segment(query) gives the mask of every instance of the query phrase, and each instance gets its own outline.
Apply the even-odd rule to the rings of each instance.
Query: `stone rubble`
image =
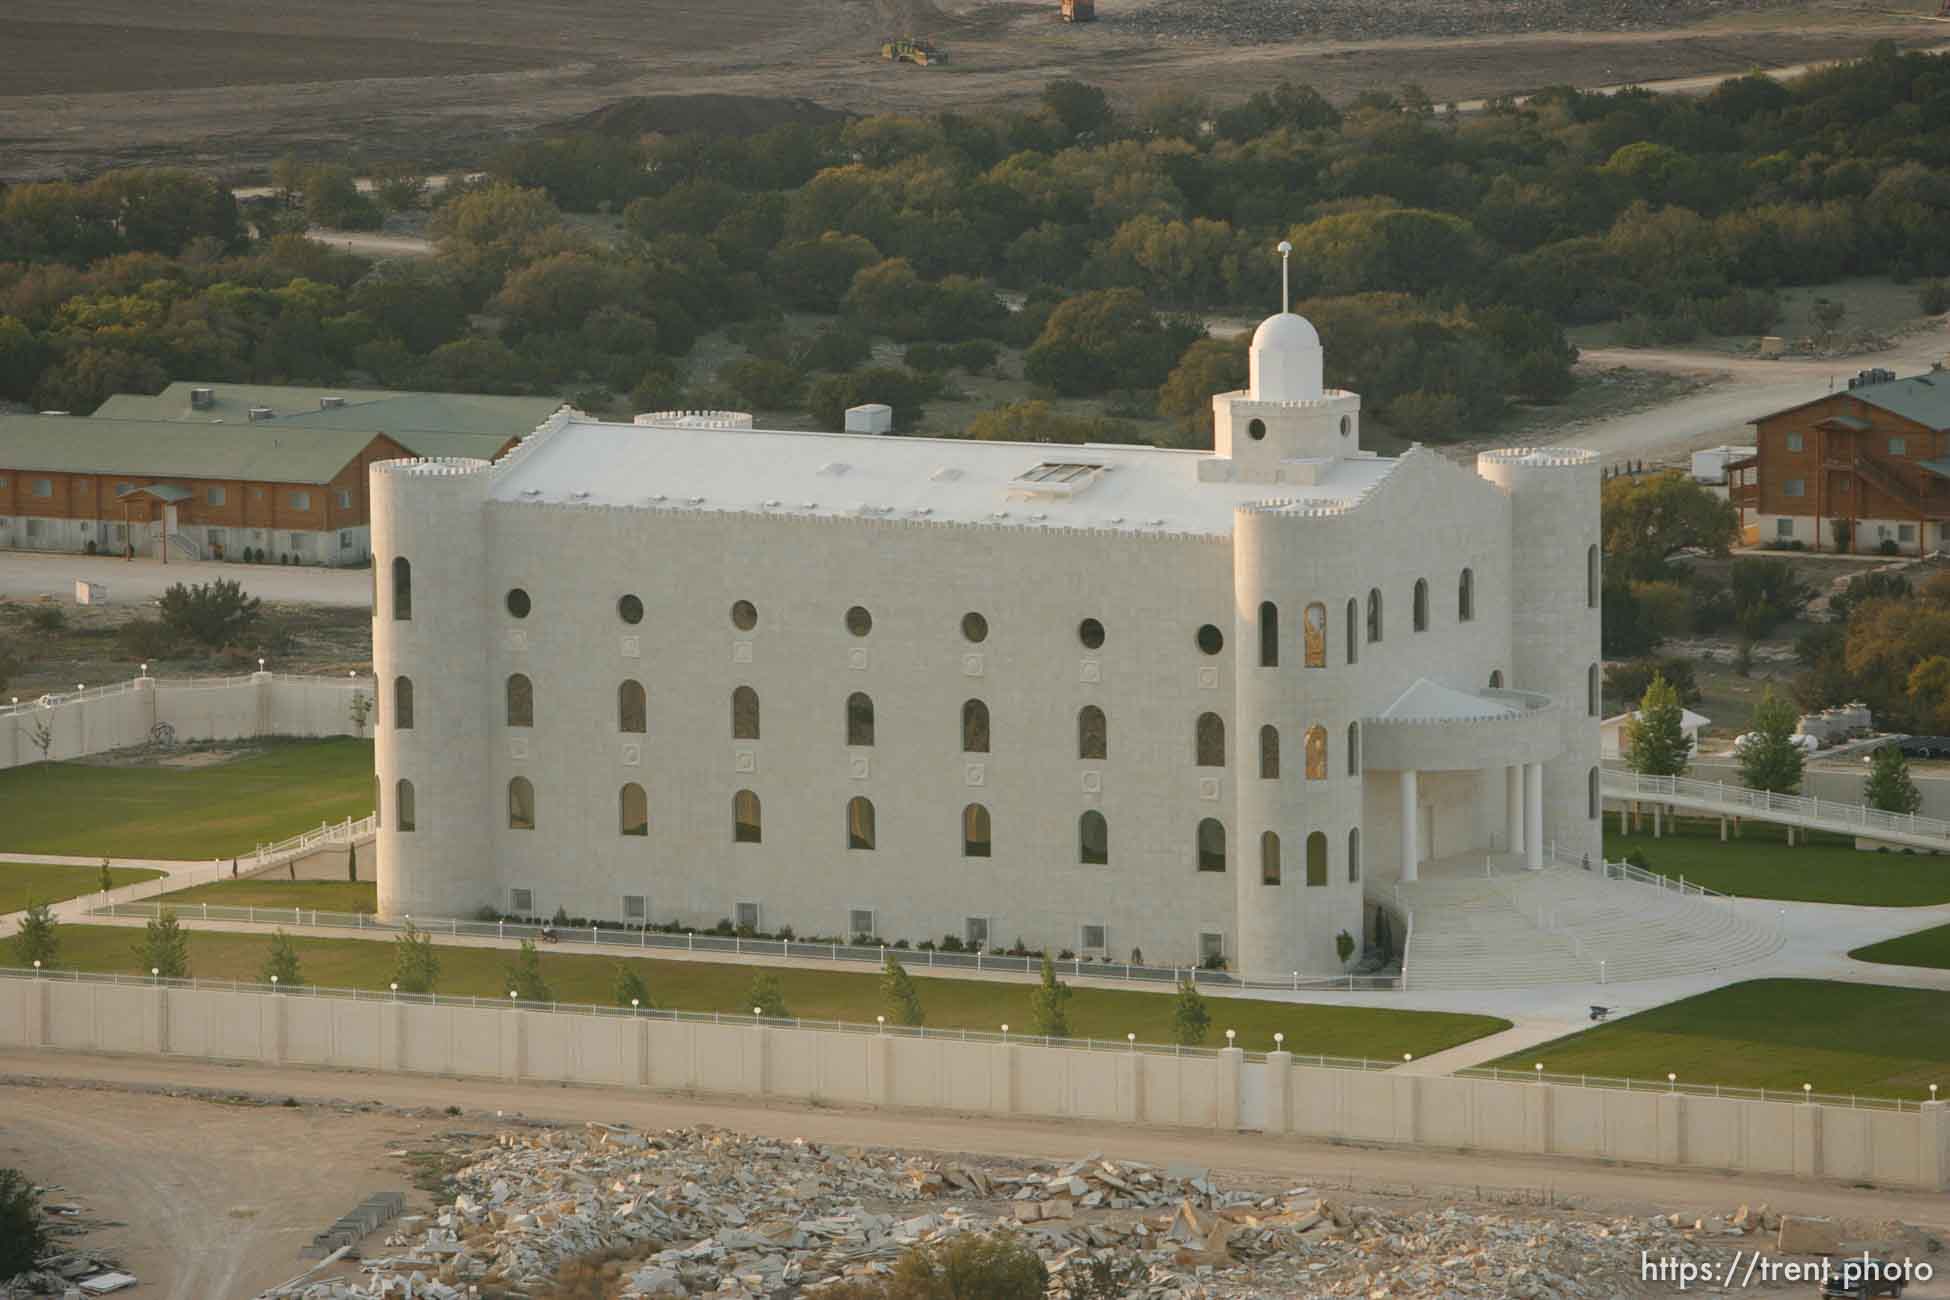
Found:
[[[1221,40],[1242,44],[1303,39],[1348,41],[1404,37],[1460,37],[1540,31],[1628,31],[1673,27],[1715,14],[1760,10],[1773,0],[1419,0],[1415,4],[1389,5],[1365,0],[1154,0],[1150,3],[1101,15],[1119,26],[1167,40]]]

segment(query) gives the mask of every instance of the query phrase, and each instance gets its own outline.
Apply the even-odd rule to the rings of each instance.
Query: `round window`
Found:
[[[855,605],[846,612],[845,623],[847,630],[856,637],[866,637],[872,630],[872,617],[869,611],[863,607]]]
[[[1101,647],[1105,640],[1105,630],[1101,622],[1093,618],[1086,618],[1079,626],[1078,632],[1080,640],[1085,647],[1093,650]]]
[[[749,631],[755,628],[758,617],[755,605],[751,601],[741,599],[735,602],[731,608],[731,618],[734,625],[738,630]]]
[[[988,633],[987,619],[980,613],[971,611],[963,616],[961,623],[962,634],[966,640],[972,643],[980,643],[986,640]]]
[[[524,589],[516,587],[509,590],[506,597],[506,608],[511,615],[518,619],[526,618],[531,611],[531,602],[528,594]]]
[[[1196,642],[1199,648],[1204,654],[1213,655],[1220,653],[1224,645],[1224,638],[1218,627],[1209,623],[1200,627],[1196,634]]]
[[[644,612],[644,607],[639,597],[634,594],[627,594],[619,599],[617,608],[620,617],[626,624],[635,625],[641,622]]]
[[[1353,427],[1353,423],[1350,416],[1343,415],[1340,419],[1339,424],[1339,432],[1343,437],[1348,436],[1351,432]]]
[[[1247,431],[1250,439],[1257,441],[1264,439],[1266,432],[1266,425],[1262,419],[1254,418],[1248,424]]]

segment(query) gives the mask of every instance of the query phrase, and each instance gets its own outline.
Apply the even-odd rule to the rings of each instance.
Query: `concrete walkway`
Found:
[[[204,583],[219,578],[237,581],[248,594],[273,602],[369,607],[373,580],[367,569],[340,569],[311,566],[253,565],[172,559],[167,565],[153,558],[130,560],[105,556],[0,550],[0,596],[33,598],[47,596],[70,602],[77,578],[106,586],[111,604],[144,604],[158,599],[170,585]]]

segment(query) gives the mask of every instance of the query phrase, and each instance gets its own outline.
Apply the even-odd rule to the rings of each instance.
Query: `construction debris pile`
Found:
[[[625,1300],[678,1296],[815,1296],[832,1281],[888,1275],[906,1250],[966,1233],[1009,1233],[1036,1249],[1052,1272],[1052,1296],[1072,1296],[1088,1271],[1110,1271],[1122,1296],[1168,1298],[1286,1295],[1509,1298],[1606,1297],[1664,1293],[1639,1283],[1640,1253],[1686,1260],[1722,1259],[1736,1239],[1708,1242],[1704,1223],[1672,1217],[1593,1219],[1567,1214],[1381,1209],[1339,1202],[1302,1186],[1275,1193],[1220,1187],[1201,1169],[1089,1157],[1061,1167],[1004,1161],[959,1162],[740,1135],[708,1127],[649,1133],[595,1124],[586,1130],[509,1131],[454,1176],[459,1193],[434,1215],[406,1215],[381,1245],[366,1244],[365,1276],[296,1282],[263,1294],[283,1300],[462,1300],[470,1295],[529,1294],[544,1287],[564,1263],[599,1250],[626,1247],[615,1293]],[[1766,1210],[1736,1220],[1759,1227]]]
[[[0,1283],[0,1300],[31,1297],[53,1297],[105,1295],[137,1285],[137,1278],[121,1271],[115,1257],[98,1249],[65,1243],[103,1228],[122,1226],[116,1221],[92,1217],[85,1206],[68,1196],[58,1184],[36,1188],[50,1248],[37,1260],[34,1268]]]
[[[1220,5],[1208,0],[1158,0],[1150,4],[1119,11],[1113,16],[1120,29],[1143,32],[1168,39],[1222,40],[1238,44],[1302,39],[1355,40],[1402,37],[1461,37],[1549,31],[1618,31],[1662,29],[1719,13],[1762,10],[1772,0],[1426,0],[1410,5],[1375,4],[1372,0],[1232,0]]]

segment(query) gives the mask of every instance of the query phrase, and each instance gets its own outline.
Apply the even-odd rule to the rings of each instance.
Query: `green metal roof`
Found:
[[[120,395],[109,398],[94,413],[94,418],[191,423],[280,424],[393,433],[411,430],[516,437],[530,433],[562,405],[557,398],[462,394],[178,381],[154,396]],[[213,401],[208,408],[191,407],[190,391],[196,388],[212,389]],[[271,420],[249,421],[253,407],[272,411]],[[344,404],[324,406],[331,399]]]
[[[274,422],[236,425],[217,425],[62,416],[0,416],[0,469],[22,472],[39,471],[92,474],[126,474],[132,478],[230,480],[325,484],[339,474],[375,438],[373,432],[309,429],[281,433]]]
[[[1950,428],[1950,371],[1934,371],[1928,374],[1861,386],[1848,390],[1849,395],[1940,432]]]

